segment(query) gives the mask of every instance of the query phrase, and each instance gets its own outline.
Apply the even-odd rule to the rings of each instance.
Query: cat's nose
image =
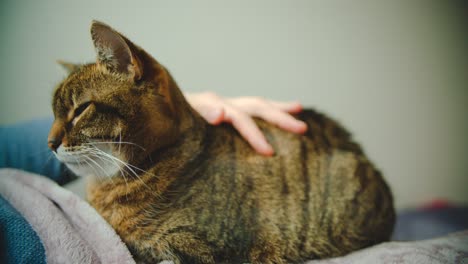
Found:
[[[48,140],[48,145],[51,150],[55,152],[62,142],[64,134],[64,127],[62,122],[56,120],[53,124],[49,133]]]
[[[62,141],[56,138],[49,138],[48,141],[48,146],[52,151],[56,152],[57,148],[60,146],[61,142]]]

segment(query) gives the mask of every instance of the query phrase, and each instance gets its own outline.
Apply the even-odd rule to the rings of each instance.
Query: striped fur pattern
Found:
[[[390,239],[395,217],[391,192],[382,177],[348,133],[336,122],[313,110],[307,110],[297,116],[308,124],[308,132],[304,135],[290,134],[257,119],[258,124],[277,153],[272,157],[259,156],[230,125],[212,126],[207,124],[188,104],[168,71],[143,50],[103,23],[94,22],[91,31],[98,54],[98,62],[74,68],[69,75],[56,89],[53,100],[55,120],[49,136],[49,145],[57,151],[57,156],[78,174],[89,175],[88,200],[114,228],[128,246],[137,261],[143,263],[171,260],[178,263],[297,263],[310,259],[338,256]],[[115,175],[108,175],[108,170],[115,171]]]

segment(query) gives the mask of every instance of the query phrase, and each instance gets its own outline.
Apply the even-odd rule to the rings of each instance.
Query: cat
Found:
[[[84,65],[65,64],[70,73],[55,89],[52,105],[55,118],[48,139],[49,146],[60,160],[77,175],[90,176],[87,189],[89,202],[110,223],[126,244],[137,262],[150,263],[167,260],[177,263],[295,263],[307,260],[339,256],[389,239],[395,222],[395,215],[391,191],[379,172],[366,157],[358,144],[352,141],[350,134],[335,121],[314,110],[305,110],[296,116],[308,124],[308,131],[303,136],[289,133],[260,120],[255,120],[277,153],[271,157],[259,156],[230,125],[211,126],[189,105],[168,70],[142,49],[103,22],[92,21],[91,36],[97,52],[97,62]]]

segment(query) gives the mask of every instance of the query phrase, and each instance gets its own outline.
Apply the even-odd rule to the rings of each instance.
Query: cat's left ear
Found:
[[[97,54],[97,64],[101,65],[107,68],[109,71],[121,74],[136,81],[141,79],[143,72],[142,63],[138,56],[135,46],[127,39],[109,26],[99,21],[92,21],[91,32],[92,38]]]
[[[64,60],[57,60],[57,63],[61,65],[69,74],[74,72],[78,70],[81,66],[80,64],[75,64],[63,61]]]

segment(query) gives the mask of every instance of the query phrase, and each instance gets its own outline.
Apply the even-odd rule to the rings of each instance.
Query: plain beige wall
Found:
[[[468,109],[468,38],[466,34],[466,18],[461,9],[467,5],[448,1],[246,1],[148,1],[46,1],[2,1],[0,12],[1,41],[0,100],[0,123],[10,123],[52,114],[49,105],[53,87],[66,75],[55,63],[56,58],[77,62],[88,62],[95,59],[88,28],[92,19],[102,20],[122,32],[153,55],[170,69],[183,89],[192,92],[210,90],[226,96],[255,95],[284,100],[299,100],[308,106],[317,107],[339,120],[352,131],[372,159],[382,170],[393,188],[398,208],[410,206],[438,197],[468,203],[467,117]]]

